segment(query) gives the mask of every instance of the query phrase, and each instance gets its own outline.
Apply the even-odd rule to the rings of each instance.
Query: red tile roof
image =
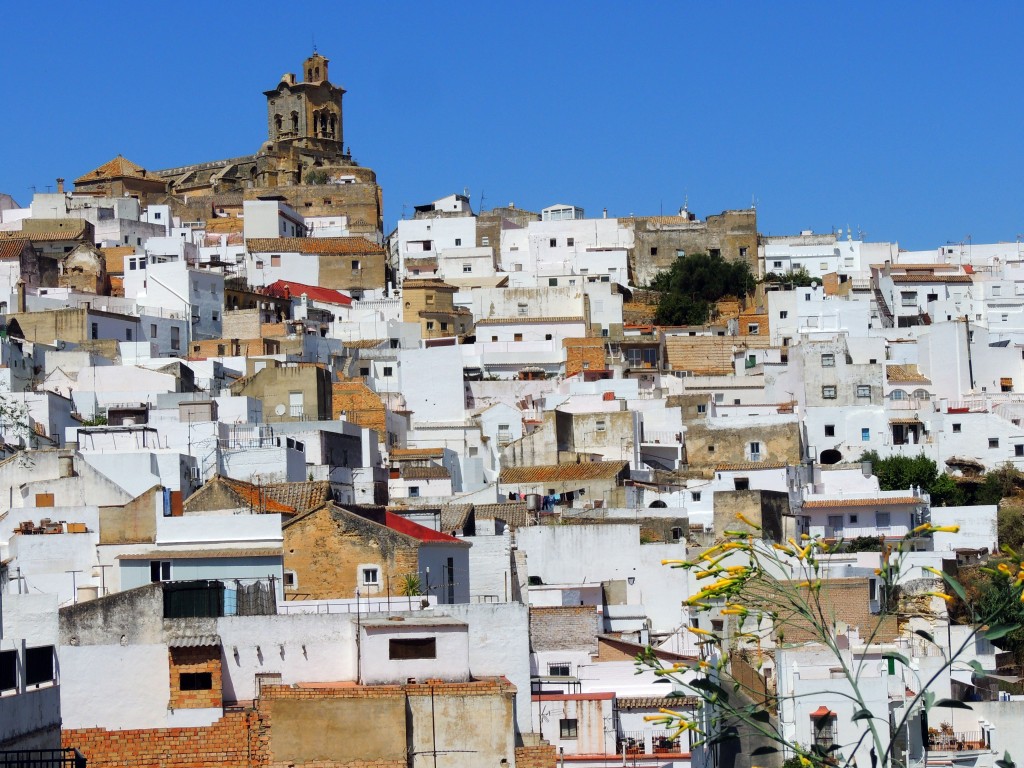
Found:
[[[921,499],[913,496],[907,497],[873,498],[843,498],[808,500],[803,503],[803,508],[859,507],[901,505],[914,505],[923,503]]]
[[[336,290],[317,286],[312,286],[292,281],[279,280],[265,287],[266,294],[278,298],[298,298],[304,293],[310,300],[347,306],[352,304],[352,299]]]
[[[400,515],[390,512],[386,512],[386,521],[387,527],[398,532],[424,542],[453,543],[466,544],[461,540],[448,534],[437,532],[432,529],[414,522]]]

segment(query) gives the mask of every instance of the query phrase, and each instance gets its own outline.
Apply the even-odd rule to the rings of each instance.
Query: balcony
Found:
[[[69,748],[65,749],[8,750],[0,750],[0,768],[85,768],[87,763],[86,759],[77,749]]]
[[[982,731],[961,732],[949,731],[940,731],[934,732],[930,729],[928,735],[928,750],[932,752],[961,752],[986,751],[990,748],[986,733]]]
[[[626,755],[665,754],[678,754],[684,751],[680,738],[671,738],[671,732],[667,730],[647,730],[643,731],[624,731],[617,740],[617,754]]]

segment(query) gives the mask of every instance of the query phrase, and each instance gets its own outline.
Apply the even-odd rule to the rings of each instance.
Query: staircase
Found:
[[[873,292],[879,312],[883,320],[884,327],[895,327],[895,322],[894,317],[881,291],[877,286],[873,286]]]

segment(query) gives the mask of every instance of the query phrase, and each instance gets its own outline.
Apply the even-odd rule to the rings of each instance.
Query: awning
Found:
[[[895,425],[920,425],[923,423],[918,417],[901,417],[897,418],[893,418],[889,419],[889,423]]]
[[[192,635],[168,638],[168,648],[188,648],[211,647],[219,647],[221,644],[221,638],[217,635]]]
[[[832,716],[835,714],[825,706],[823,705],[810,714],[811,717],[817,719]]]

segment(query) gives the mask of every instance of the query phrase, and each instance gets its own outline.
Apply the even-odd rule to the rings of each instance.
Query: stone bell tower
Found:
[[[315,52],[303,62],[301,83],[292,73],[284,74],[276,88],[265,92],[268,102],[268,139],[276,145],[287,144],[312,149],[341,153],[343,142],[342,98],[346,90],[329,82],[328,77],[329,59]]]

